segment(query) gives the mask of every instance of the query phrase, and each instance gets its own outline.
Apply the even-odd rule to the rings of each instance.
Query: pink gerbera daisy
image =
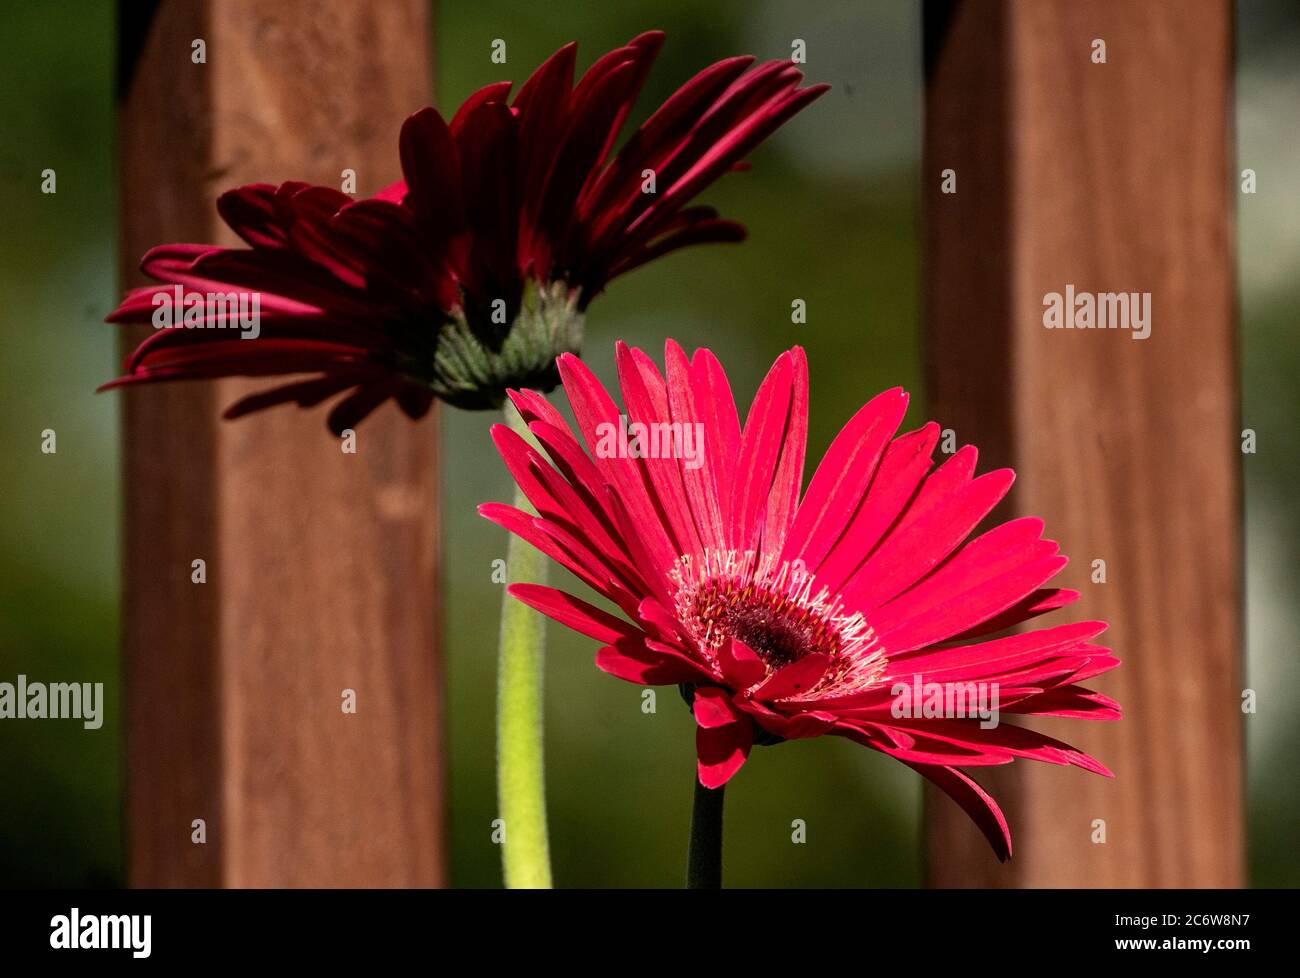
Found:
[[[1090,620],[993,638],[1016,624],[1075,601],[1078,592],[1044,586],[1067,563],[1036,518],[1014,519],[967,539],[1007,492],[1014,478],[1009,468],[975,476],[976,449],[968,445],[932,469],[939,428],[934,422],[895,438],[909,399],[900,388],[884,392],[863,406],[835,438],[802,495],[808,403],[807,358],[798,346],[780,356],[760,386],[743,428],[723,368],[708,349],[687,355],[669,340],[664,374],[643,351],[618,345],[617,364],[626,417],[581,360],[565,354],[557,364],[579,430],[577,438],[557,411],[534,391],[509,392],[547,458],[503,424],[492,429],[496,446],[537,515],[492,502],[479,511],[559,562],[622,612],[621,618],[561,590],[526,583],[511,586],[515,598],[601,643],[595,664],[616,677],[641,685],[682,684],[697,725],[698,780],[705,788],[720,788],[743,766],[753,746],[832,733],[896,758],[940,786],[973,818],[1002,860],[1011,854],[1010,830],[996,803],[964,770],[1026,757],[1110,776],[1104,765],[1066,744],[1014,723],[899,711],[901,697],[926,684],[996,684],[1003,715],[1116,719],[1118,704],[1079,684],[1118,665],[1111,652],[1093,641],[1107,626]]]
[[[663,42],[662,32],[649,32],[600,57],[574,85],[575,44],[566,45],[539,67],[512,98],[510,81],[493,83],[470,96],[448,122],[431,107],[406,120],[398,140],[403,180],[360,202],[336,189],[296,182],[239,186],[218,198],[219,215],[248,247],[178,244],[156,247],[143,258],[142,271],[162,284],[133,290],[108,320],[159,325],[158,311],[176,287],[221,297],[256,292],[260,303],[261,329],[252,340],[233,334],[223,302],[197,309],[181,328],[159,328],[126,359],[125,374],[105,387],[178,379],[313,374],[243,399],[226,413],[232,417],[286,402],[308,407],[340,395],[328,421],[336,432],[353,425],[390,398],[413,418],[426,413],[435,397],[466,408],[498,407],[508,386],[554,387],[556,355],[580,350],[585,308],[610,280],[662,255],[696,243],[741,241],[746,230],[704,206],[687,206],[696,195],[728,171],[739,168],[750,151],[829,86],[800,87],[803,75],[788,59],[754,66],[752,57],[732,57],[704,69],[662,104],[611,158],[612,149]]]

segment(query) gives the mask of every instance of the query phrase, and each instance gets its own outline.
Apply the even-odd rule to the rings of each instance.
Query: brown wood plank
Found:
[[[228,424],[219,411],[258,383],[225,381],[132,389],[122,395],[125,405],[125,669],[128,880],[133,886],[429,886],[445,882],[442,666],[438,647],[437,413],[416,426],[389,407],[360,426],[357,454],[344,454],[325,426],[323,413],[283,409]],[[356,170],[358,194],[369,194],[399,176],[396,133],[404,116],[431,101],[431,24],[424,0],[296,5],[264,0],[169,0],[123,49],[135,52],[120,108],[122,263],[126,285],[141,284],[136,262],[150,245],[171,241],[237,242],[213,209],[216,194],[236,184],[296,178],[339,187],[343,168]],[[207,560],[207,584],[191,584],[191,560]],[[207,64],[191,63],[191,42],[201,37],[207,44]],[[191,843],[191,822],[206,819],[207,844]],[[343,689],[356,690],[357,713],[341,712]]]
[[[1113,782],[1075,769],[1024,762],[978,775],[1004,804],[1017,845],[1014,860],[999,866],[978,834],[945,798],[927,797],[929,882],[941,886],[1238,886],[1243,880],[1239,423],[1232,240],[1232,17],[1228,1],[962,0],[926,6],[927,74],[924,181],[929,414],[981,448],[981,466],[1014,465],[1020,476],[1004,513],[1040,515],[1073,562],[1055,583],[1083,591],[1072,618],[1105,618],[1122,667],[1094,683],[1126,709],[1119,723],[1043,722],[1035,725],[1094,754],[1117,773]],[[1151,335],[1138,341],[1126,330],[1049,330],[1043,326],[1044,296],[1070,285],[1089,292],[1151,292]],[[940,170],[957,171],[957,194],[941,194]],[[1094,559],[1106,560],[1106,584],[1090,581]],[[1106,844],[1092,843],[1094,818],[1106,820]],[[1106,64],[1092,63],[1092,40],[1106,42]]]

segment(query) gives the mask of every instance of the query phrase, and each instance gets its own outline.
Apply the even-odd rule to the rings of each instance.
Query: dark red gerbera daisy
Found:
[[[801,497],[808,409],[807,365],[799,347],[781,355],[762,384],[742,429],[725,372],[707,349],[689,357],[669,340],[665,376],[644,352],[618,345],[623,413],[581,360],[565,354],[558,365],[579,431],[577,439],[556,409],[532,391],[509,394],[547,458],[503,424],[492,429],[497,448],[537,515],[494,502],[479,511],[549,555],[622,611],[622,619],[553,587],[516,583],[509,591],[526,604],[603,644],[595,661],[606,673],[639,684],[682,684],[697,723],[698,778],[706,788],[719,788],[741,768],[753,745],[833,733],[898,759],[937,784],[972,816],[1001,859],[1011,855],[1010,831],[996,803],[964,770],[1029,758],[1110,775],[1098,761],[1058,740],[1003,720],[1010,715],[1118,719],[1119,706],[1079,684],[1118,665],[1109,649],[1093,643],[1106,623],[1086,621],[1000,637],[990,636],[1078,599],[1078,592],[1044,587],[1067,563],[1037,518],[1014,519],[966,541],[1014,481],[1009,468],[975,477],[976,449],[968,445],[932,470],[939,428],[934,422],[895,438],[908,398],[897,388],[868,401],[835,438]],[[995,691],[996,716],[951,709],[958,691],[967,707],[981,686]]]
[[[510,385],[548,390],[556,384],[555,357],[580,350],[585,307],[612,278],[688,244],[742,240],[744,228],[689,201],[828,87],[799,88],[803,76],[791,62],[731,58],[707,67],[662,104],[610,159],[611,150],[662,43],[663,34],[651,31],[598,59],[574,86],[575,43],[545,61],[510,100],[511,82],[493,83],[469,97],[448,123],[430,107],[404,122],[399,147],[404,180],[361,202],[335,189],[298,183],[244,185],[220,196],[217,210],[248,248],[179,244],[155,247],[142,260],[143,271],[163,284],[133,290],[108,320],[160,327],[126,359],[124,376],[104,386],[211,377],[315,374],[242,400],[225,412],[228,418],[284,402],[308,406],[344,394],[329,418],[335,432],[351,426],[391,397],[413,418],[426,412],[435,396],[467,409],[498,406]],[[259,327],[239,333],[233,305],[250,294],[258,297]],[[172,310],[178,297],[194,307]]]

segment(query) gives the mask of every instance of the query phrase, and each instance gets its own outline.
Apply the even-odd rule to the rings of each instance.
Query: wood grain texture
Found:
[[[360,425],[356,454],[344,454],[325,426],[324,412],[281,409],[234,422],[219,421],[220,409],[264,383],[233,380],[132,389],[125,393],[125,638],[128,878],[133,886],[430,886],[445,882],[442,666],[438,648],[437,413],[416,425],[389,407]],[[355,169],[361,196],[399,177],[397,135],[402,118],[431,100],[429,11],[421,0],[282,4],[267,0],[168,0],[149,22],[120,107],[122,262],[127,286],[141,283],[136,261],[153,244],[175,241],[238,242],[216,217],[215,196],[238,183],[294,179],[339,186],[343,168]],[[207,820],[208,844],[191,844],[191,821]],[[191,584],[191,560],[207,561],[207,584]],[[191,42],[206,40],[207,64],[191,63]],[[342,690],[356,690],[357,714],[341,712]],[[146,326],[127,338],[127,348],[149,331]]]
[[[1126,717],[1117,723],[1039,722],[1035,726],[1095,754],[1117,774],[1113,782],[1075,769],[1023,762],[978,775],[1002,802],[1012,827],[1017,855],[1000,866],[964,815],[943,797],[927,796],[929,883],[939,886],[1238,886],[1243,882],[1239,421],[1232,241],[1232,19],[1227,1],[962,0],[926,4],[927,80],[924,161],[927,360],[931,416],[981,448],[981,466],[1013,465],[1020,475],[1004,513],[1039,514],[1073,562],[1054,583],[1082,590],[1083,600],[1055,620],[1102,618],[1112,625],[1105,637],[1123,664],[1094,685],[1122,702]],[[1083,292],[1151,292],[1152,326],[1150,338],[1136,341],[1126,330],[1047,330],[1042,322],[1044,296],[1070,283]],[[957,194],[940,194],[939,172],[957,170]],[[1106,560],[1107,583],[1090,582],[1094,559]],[[1106,64],[1089,60],[1095,37],[1106,41]],[[1093,819],[1106,820],[1106,844],[1091,842]]]

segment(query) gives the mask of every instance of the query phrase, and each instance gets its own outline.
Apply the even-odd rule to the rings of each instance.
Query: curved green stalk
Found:
[[[543,723],[543,686],[545,619],[523,603],[503,593],[498,668],[497,760],[499,817],[503,820],[502,862],[505,883],[508,888],[548,888],[552,886],[545,802]],[[512,533],[507,550],[507,581],[545,583],[547,575],[547,557]],[[504,414],[511,429],[532,440],[515,408],[507,401]],[[517,486],[513,504],[525,512],[532,508]]]

